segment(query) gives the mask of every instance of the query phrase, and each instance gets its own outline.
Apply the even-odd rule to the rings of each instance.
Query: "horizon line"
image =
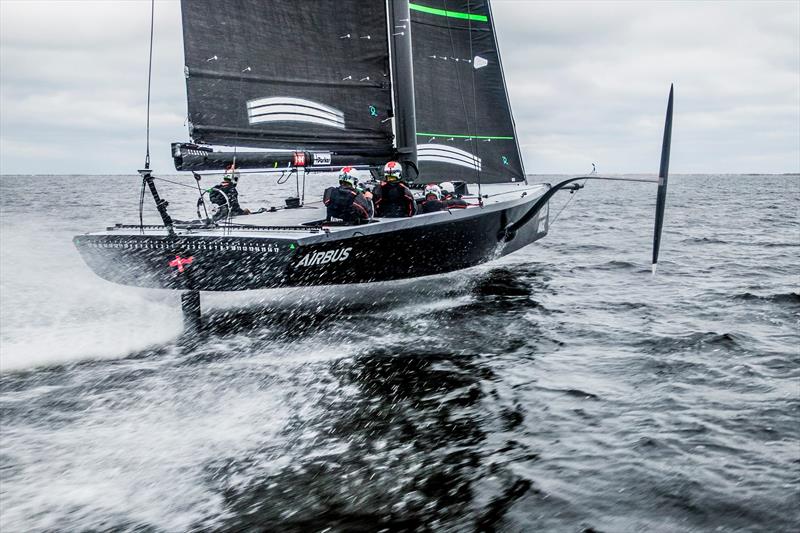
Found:
[[[783,176],[800,175],[800,170],[796,171],[774,172],[674,172],[669,174],[670,176],[683,175],[715,175],[728,176],[732,175],[751,176]],[[5,177],[34,177],[41,176],[45,177],[56,176],[68,177],[81,176],[91,177],[110,176],[139,176],[139,174],[129,173],[73,173],[64,174],[46,173],[22,174],[24,173],[0,173],[0,178]],[[567,172],[547,173],[529,173],[525,176],[568,176],[588,174],[589,173],[571,173]],[[614,172],[602,173],[608,175],[642,175],[657,174],[656,172],[650,171],[646,172],[636,171],[631,171],[627,172]],[[190,176],[189,171],[174,171],[174,173],[164,173],[164,175],[183,175]],[[220,174],[220,172],[212,171],[202,171],[211,174]],[[249,173],[255,174],[259,173],[257,170]],[[336,172],[334,169],[326,173]],[[265,173],[269,170],[270,169],[265,169]]]

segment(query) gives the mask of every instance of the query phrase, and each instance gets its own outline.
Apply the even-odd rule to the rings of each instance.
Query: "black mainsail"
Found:
[[[392,154],[392,99],[389,66],[386,7],[384,2],[265,2],[261,0],[181,0],[190,133],[195,143],[250,147],[327,150],[343,153]]]
[[[425,177],[473,182],[498,183],[524,180],[524,172],[507,94],[489,3],[485,0],[413,0],[410,4],[412,31],[418,153],[421,174]]]
[[[343,154],[416,160],[423,180],[440,179],[490,183],[524,181],[525,177],[498,50],[488,0],[418,0],[414,2],[338,2],[323,0],[299,8],[294,2],[270,2],[267,6],[260,0],[182,0],[182,8],[190,133],[194,143],[249,147],[333,152]],[[178,144],[175,161],[179,169],[221,168],[227,156],[182,151]],[[411,33],[412,64],[402,70],[390,62],[390,37],[396,54],[404,50]],[[240,164],[252,167],[264,162],[263,156],[240,155]]]

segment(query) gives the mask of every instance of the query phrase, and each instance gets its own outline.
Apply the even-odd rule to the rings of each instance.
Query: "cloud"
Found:
[[[1,1],[0,10],[0,173],[132,173],[143,163],[145,143],[147,70],[149,39],[149,3],[137,1],[127,2]],[[177,2],[158,1],[156,5],[156,50],[154,54],[153,97],[151,108],[152,147],[161,168],[170,169],[169,142],[187,138],[185,124],[186,109],[179,7]],[[120,149],[120,143],[127,144],[127,149]]]
[[[796,2],[531,2],[495,0],[492,5],[514,114],[528,173],[575,173],[585,171],[595,161],[604,172],[652,172],[657,165],[667,92],[672,81],[676,87],[676,107],[672,172],[800,172],[800,5]],[[132,173],[143,161],[150,4],[142,1],[4,1],[0,1],[0,173]],[[151,142],[154,167],[172,172],[169,142],[188,140],[179,2],[172,0],[156,1]]]
[[[789,2],[727,3],[534,2],[526,3],[496,1],[492,4],[520,139],[524,145],[528,172],[580,172],[596,159],[605,171],[629,172],[651,169],[657,165],[666,96],[671,82],[676,84],[676,110],[671,169],[676,172],[708,171],[730,172],[753,171],[776,172],[800,170],[800,4]]]

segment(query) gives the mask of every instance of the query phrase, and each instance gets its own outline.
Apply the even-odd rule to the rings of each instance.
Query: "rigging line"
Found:
[[[204,199],[204,193],[200,185],[201,176],[193,171],[193,176],[194,176],[197,188],[199,195],[199,202],[201,202],[205,213],[206,219],[207,220],[209,219],[207,210]],[[197,209],[198,218],[200,218],[199,209],[199,205]]]
[[[573,191],[573,194],[571,194],[569,199],[565,203],[548,224],[549,227],[552,227],[556,222],[560,216],[563,211],[567,208],[575,197],[574,193],[578,191]],[[584,182],[585,184],[585,179]]]
[[[152,68],[153,45],[154,27],[154,4],[155,0],[151,0],[151,12],[150,31],[149,54],[148,77],[147,89],[146,134],[146,144],[145,169],[150,169],[150,112],[151,90]]]
[[[187,185],[187,184],[167,179],[154,176],[150,176],[155,180],[163,181],[165,182],[192,189],[195,189],[191,185]]]
[[[236,163],[238,143],[239,129],[238,127],[235,134],[234,145],[233,160],[232,165],[233,167],[232,172],[235,172],[236,168]],[[240,71],[239,84],[239,96],[238,100],[241,101],[243,94],[243,77],[245,72],[251,71],[251,67],[247,66],[246,68]]]
[[[461,81],[460,69],[457,63],[453,62],[455,66],[456,74],[464,117],[467,122],[467,131],[471,134],[476,134],[476,128],[473,128],[470,132],[467,106]],[[450,18],[446,17],[447,22],[448,36],[450,40],[451,48],[452,57],[458,57],[455,48]],[[475,171],[480,194],[480,172],[475,164]],[[473,140],[473,156],[477,159],[477,146],[475,146],[476,140]],[[470,33],[469,37],[470,41],[470,51],[472,48],[471,21],[469,23]],[[447,0],[443,1],[445,12],[448,12],[447,5]],[[473,97],[474,95],[474,76],[473,78]],[[475,116],[473,121],[477,121],[477,116]],[[482,201],[479,202],[483,205]]]
[[[302,183],[302,191],[301,202],[301,206],[304,206],[305,204],[306,181],[306,176],[307,178],[308,171],[304,169],[304,171]]]
[[[570,197],[556,214],[553,218],[553,220],[548,223],[548,228],[553,226],[556,222],[560,216],[563,211],[567,208],[574,199],[579,189],[571,191]],[[581,185],[581,189],[586,183],[588,178],[584,179]],[[591,174],[595,174],[594,170]]]
[[[477,106],[476,83],[476,71],[474,63],[470,63],[471,67],[473,102],[473,126],[474,128],[472,132],[473,136],[473,150],[476,158],[478,155],[478,142],[476,137],[477,133]],[[468,21],[470,60],[474,62],[475,58],[473,50],[472,25],[471,2],[468,0],[467,3]],[[479,203],[482,208],[483,204],[483,199],[481,187],[481,175],[480,171],[476,169]]]
[[[141,185],[139,203],[139,226],[140,232],[143,236],[144,232],[143,215],[143,211],[145,192],[146,179],[143,176]]]
[[[296,170],[291,170],[287,171],[283,171],[281,175],[277,180],[276,182],[279,186],[287,182],[290,178],[293,172],[296,172]]]

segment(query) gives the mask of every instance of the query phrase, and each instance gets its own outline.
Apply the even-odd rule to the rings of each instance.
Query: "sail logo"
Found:
[[[246,103],[248,119],[250,125],[272,122],[295,122],[316,124],[341,129],[345,129],[344,113],[337,109],[320,103],[305,99],[288,97],[269,97],[250,100]]]
[[[352,247],[333,250],[320,251],[304,256],[302,260],[295,265],[297,267],[305,267],[345,261],[349,257]]]
[[[448,145],[432,144],[420,144],[417,148],[419,161],[439,162],[462,166],[480,171],[481,169],[481,159],[470,153]]]
[[[329,152],[313,152],[313,165],[321,165],[326,166],[331,165],[332,158],[332,154]]]

